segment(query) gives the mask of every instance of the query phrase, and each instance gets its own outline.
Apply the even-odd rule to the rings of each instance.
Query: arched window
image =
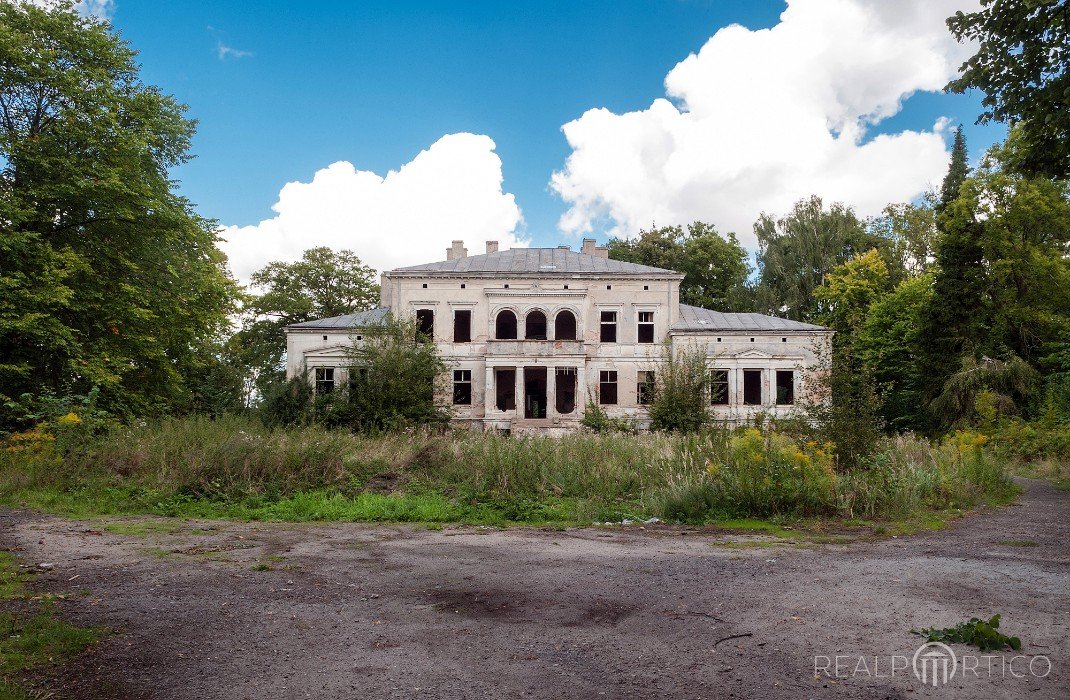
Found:
[[[556,315],[555,322],[555,340],[577,340],[577,327],[575,315],[571,311],[563,310]]]
[[[509,310],[504,310],[499,312],[496,318],[495,339],[517,339],[517,319],[515,314]]]
[[[530,340],[547,340],[547,319],[545,313],[537,309],[529,312],[526,317],[525,326],[525,339]]]

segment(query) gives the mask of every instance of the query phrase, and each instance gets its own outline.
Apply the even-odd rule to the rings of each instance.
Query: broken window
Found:
[[[517,319],[515,314],[509,310],[504,310],[499,312],[496,318],[495,331],[495,337],[498,339],[517,339]]]
[[[654,343],[654,311],[640,311],[638,314],[638,343]]]
[[[613,311],[602,311],[600,314],[600,342],[612,343],[617,342],[617,313]]]
[[[727,405],[729,402],[729,371],[716,369],[711,371],[710,376],[711,405]]]
[[[637,374],[637,404],[642,405],[646,405],[650,403],[654,387],[655,375],[654,371],[644,370],[640,370]]]
[[[794,405],[794,372],[790,370],[776,370],[776,405]]]
[[[471,310],[456,310],[454,313],[454,343],[467,343],[471,341]]]
[[[472,374],[471,370],[454,370],[453,377],[453,405],[471,405],[472,401]]]
[[[573,368],[556,368],[555,373],[555,409],[558,414],[570,414],[575,410],[576,402],[577,369]]]
[[[599,403],[605,405],[615,405],[618,403],[617,396],[617,371],[604,370],[600,371],[599,386]]]
[[[545,313],[539,310],[532,310],[527,315],[525,321],[525,339],[530,340],[547,340],[547,321]]]
[[[315,385],[314,387],[316,395],[324,395],[329,394],[334,390],[335,382],[335,372],[334,368],[318,367],[314,369],[315,379]]]
[[[416,311],[417,329],[417,333],[427,339],[432,339],[434,334],[434,312],[430,309],[420,309]]]
[[[495,402],[496,408],[500,411],[515,410],[516,369],[511,368],[497,369],[495,372],[495,394],[496,398]]]
[[[563,310],[556,315],[555,322],[555,340],[577,340],[577,328],[576,317],[571,311]]]
[[[749,405],[762,405],[762,370],[754,369],[743,370],[744,398],[744,404]]]

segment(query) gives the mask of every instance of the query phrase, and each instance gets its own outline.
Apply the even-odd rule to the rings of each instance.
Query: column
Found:
[[[523,366],[519,366],[515,368],[515,381],[516,385],[515,396],[516,418],[525,418],[524,385]]]
[[[483,413],[484,417],[497,410],[495,397],[495,370],[491,363],[485,363],[485,381],[483,394],[484,400]]]
[[[547,401],[546,418],[549,419],[552,414],[556,414],[556,367],[550,366],[547,369]]]

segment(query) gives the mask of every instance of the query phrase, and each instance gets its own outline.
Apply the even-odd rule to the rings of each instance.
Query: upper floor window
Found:
[[[577,326],[575,314],[568,310],[561,310],[555,318],[555,340],[577,340]]]
[[[472,374],[471,370],[454,370],[453,377],[453,405],[471,405],[472,401]]]
[[[637,335],[639,343],[654,343],[654,311],[640,311],[638,314],[638,333]]]
[[[335,369],[326,367],[318,367],[314,369],[315,375],[315,384],[314,388],[317,395],[325,395],[330,393],[334,390],[335,384]]]
[[[610,370],[601,370],[599,378],[599,403],[605,405],[614,405],[618,403],[617,396],[617,372]]]
[[[710,371],[710,401],[711,405],[728,405],[729,401],[729,370],[715,369]]]
[[[613,311],[600,311],[600,342],[617,342],[617,312]]]
[[[517,319],[515,314],[509,310],[503,310],[497,314],[495,325],[495,338],[500,339],[517,339]]]
[[[420,309],[416,311],[417,333],[424,336],[428,339],[432,339],[434,335],[434,312],[430,309]]]
[[[532,340],[547,340],[547,319],[545,313],[537,309],[529,312],[526,317],[525,322],[525,339]]]
[[[794,405],[794,372],[790,370],[776,370],[776,405]]]
[[[456,310],[454,313],[454,343],[467,343],[471,341],[471,310]]]

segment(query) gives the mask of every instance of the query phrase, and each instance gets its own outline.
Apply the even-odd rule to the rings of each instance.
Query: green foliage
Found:
[[[1015,124],[1023,144],[1010,164],[1017,171],[1032,175],[1062,179],[1070,177],[1070,74],[1067,70],[1070,60],[1066,47],[1070,41],[1070,3],[1065,0],[985,0],[978,12],[958,12],[947,20],[948,27],[959,41],[978,41],[978,52],[960,67],[961,76],[950,82],[946,89],[958,93],[980,89],[985,110],[978,118],[978,124],[994,120]]]
[[[197,215],[189,202],[175,194],[167,169],[185,162],[194,123],[184,117],[182,105],[139,79],[135,53],[106,23],[80,16],[68,2],[41,8],[28,3],[0,3],[0,101],[5,117],[0,124],[0,344],[0,402],[28,393],[85,394],[99,386],[101,407],[117,415],[128,416],[187,407],[192,397],[185,377],[202,363],[201,347],[221,336],[237,290],[228,278],[214,223]],[[12,415],[0,413],[0,428],[11,427]]]
[[[837,332],[837,340],[844,343],[852,342],[867,318],[871,305],[890,290],[889,275],[885,261],[876,250],[871,250],[849,260],[829,271],[822,286],[814,290],[813,297],[817,305],[817,317],[819,321]]]
[[[281,427],[305,424],[311,420],[310,411],[313,398],[313,390],[308,380],[302,377],[296,377],[288,381],[278,380],[266,386],[257,412],[262,422],[269,428]]]
[[[626,419],[609,416],[605,409],[590,396],[588,396],[585,407],[581,425],[595,434],[618,433],[637,433],[635,426]]]
[[[960,370],[948,378],[931,405],[931,411],[952,428],[959,428],[977,424],[979,418],[992,422],[998,416],[1016,415],[1035,390],[1039,378],[1036,370],[1020,358],[1012,357],[1007,362],[985,357],[978,360],[966,355]],[[978,407],[987,405],[988,411],[978,412]]]
[[[949,168],[942,183],[938,209],[942,211],[946,206],[959,197],[961,186],[969,175],[968,156],[965,138],[961,126],[956,130],[953,143]]]
[[[250,285],[260,293],[249,297],[244,310],[244,324],[236,340],[242,361],[255,372],[261,393],[282,376],[285,348],[285,327],[291,324],[349,314],[374,308],[379,302],[379,290],[374,271],[349,250],[333,251],[325,246],[305,250],[301,260],[291,263],[273,262],[253,274]]]
[[[685,276],[680,288],[681,303],[707,308],[729,310],[742,299],[750,271],[747,252],[738,242],[734,232],[723,238],[712,225],[696,221],[688,226],[686,232],[679,226],[669,226],[640,231],[637,239],[611,239],[608,244],[609,258],[683,272]]]
[[[867,225],[871,233],[892,243],[895,259],[901,264],[906,276],[919,276],[931,270],[937,236],[935,202],[935,194],[929,191],[919,203],[900,203],[887,205],[880,215],[869,220]]]
[[[673,348],[671,342],[667,341],[662,348],[661,360],[656,367],[653,384],[650,388],[649,414],[652,421],[651,429],[685,433],[700,431],[709,421],[709,382],[708,357],[705,347]]]
[[[959,643],[976,646],[982,651],[1000,651],[1007,649],[1018,651],[1023,647],[1019,637],[1009,637],[998,631],[1001,616],[997,614],[987,621],[975,617],[953,627],[939,629],[934,627],[922,629],[916,633],[926,637],[928,642]]]

